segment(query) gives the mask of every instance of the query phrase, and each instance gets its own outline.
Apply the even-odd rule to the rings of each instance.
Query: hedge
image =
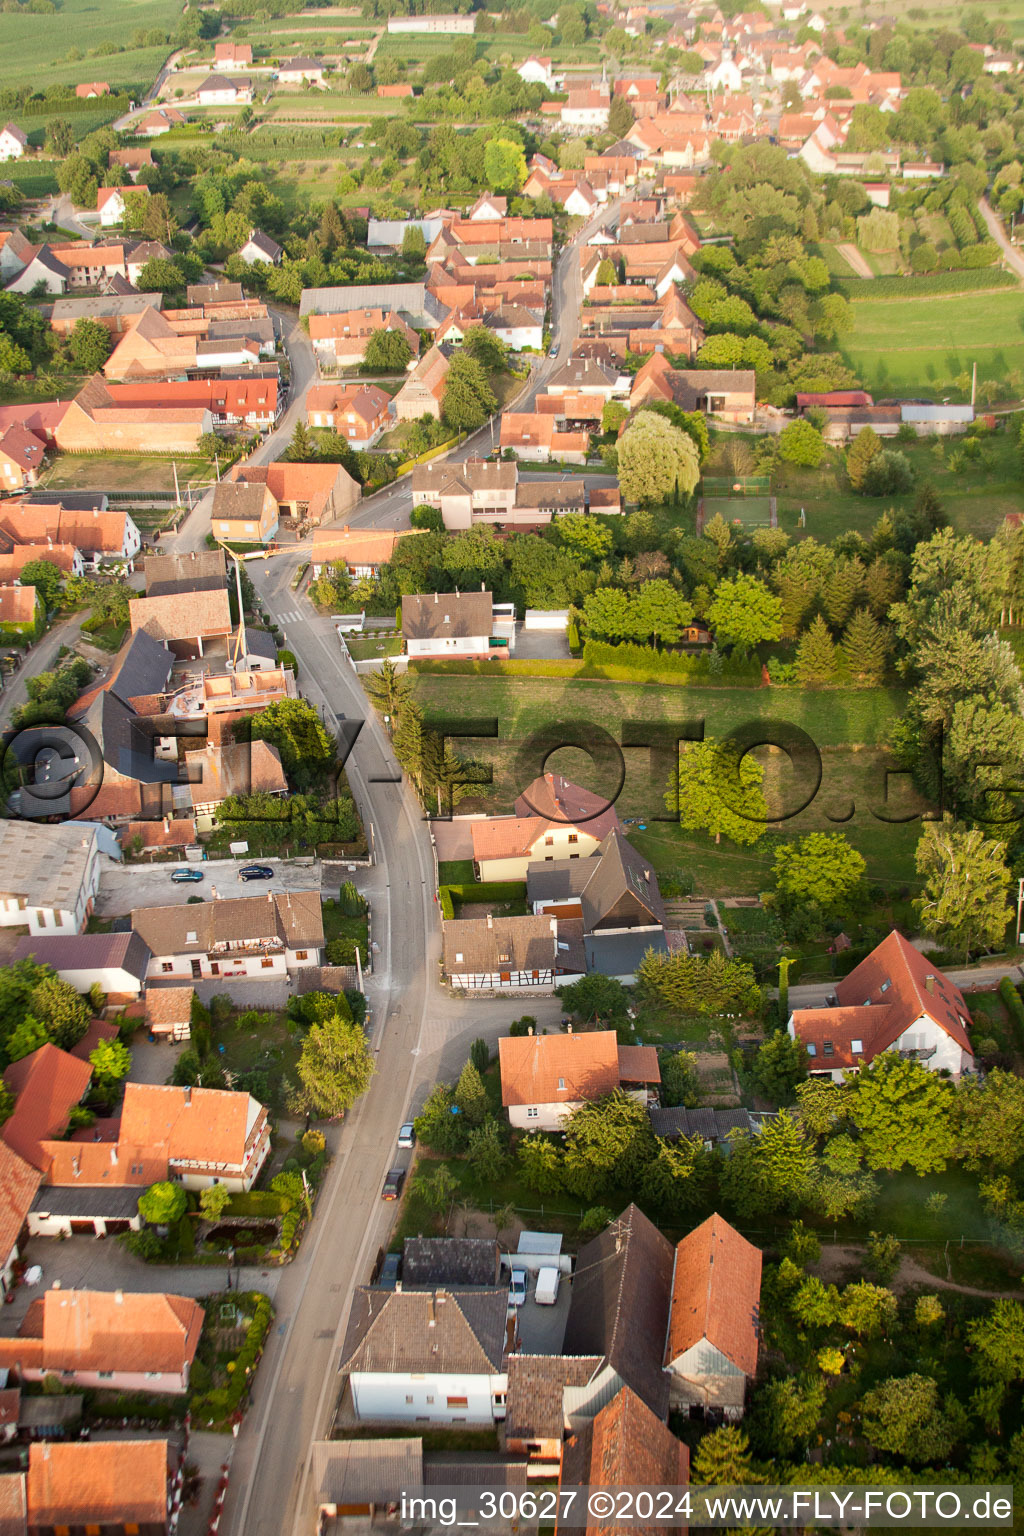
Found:
[[[238,1410],[249,1387],[274,1316],[272,1304],[266,1296],[258,1292],[240,1293],[234,1298],[238,1304],[254,1303],[254,1315],[247,1329],[245,1339],[234,1361],[234,1368],[227,1387],[216,1388],[192,1398],[190,1408],[194,1420],[214,1425],[220,1424],[226,1426],[226,1421]]]
[[[887,276],[870,279],[836,279],[835,286],[845,298],[865,302],[902,297],[911,298],[962,293],[1017,286],[1018,280],[1013,274],[997,268],[988,267],[980,269],[965,269],[912,276]]]
[[[760,684],[761,668],[758,658],[721,658],[714,672],[711,666],[711,657],[706,654],[697,655],[653,650],[647,647],[630,644],[614,645],[588,640],[584,646],[583,657],[584,665],[607,678],[624,681],[663,681],[671,683],[699,682],[703,684],[728,683]]]
[[[1015,1042],[1019,1048],[1024,1046],[1024,1004],[1021,999],[1009,976],[1004,976],[998,986],[998,993],[1010,1016]]]
[[[544,676],[570,678],[578,677],[583,671],[583,665],[580,661],[505,660],[485,661],[450,659],[414,658],[409,661],[409,671],[433,674],[472,676]]]

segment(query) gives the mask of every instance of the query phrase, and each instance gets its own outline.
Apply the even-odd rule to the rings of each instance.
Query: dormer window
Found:
[[[890,989],[892,984],[890,978],[887,978],[881,986],[879,991],[884,994],[888,990]]]

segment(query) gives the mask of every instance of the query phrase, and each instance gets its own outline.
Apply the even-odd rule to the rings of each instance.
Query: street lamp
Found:
[[[387,729],[390,741],[391,738],[391,718],[389,714],[384,714],[383,721]]]

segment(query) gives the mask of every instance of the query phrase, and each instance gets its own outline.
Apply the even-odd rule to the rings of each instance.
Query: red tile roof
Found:
[[[666,1366],[705,1339],[748,1376],[755,1375],[758,1355],[758,1315],[762,1262],[761,1252],[731,1227],[720,1215],[712,1215],[677,1245],[673,1282],[673,1292],[665,1360]]]
[[[88,1063],[79,1060],[48,1042],[27,1056],[11,1064],[3,1073],[5,1085],[16,1095],[15,1108],[0,1130],[3,1140],[22,1157],[40,1169],[46,1165],[40,1144],[42,1140],[64,1134],[71,1110],[81,1099],[91,1079],[92,1069]]]
[[[219,1163],[241,1165],[245,1163],[251,1100],[248,1093],[195,1088],[188,1092],[182,1088],[128,1082],[126,1085],[119,1138],[134,1146],[165,1149],[170,1160],[184,1159],[207,1165]]]
[[[595,1100],[617,1089],[622,1080],[660,1082],[656,1051],[651,1047],[634,1047],[623,1064],[614,1030],[539,1036],[504,1037],[499,1040],[499,1056],[503,1103],[505,1107],[546,1103],[572,1103],[582,1100]]]
[[[961,991],[897,931],[892,931],[835,989],[838,1007],[793,1010],[793,1025],[796,1036],[808,1046],[815,1046],[815,1066],[842,1068],[869,1062],[890,1047],[924,1014],[973,1058],[968,1032],[971,1016]],[[833,1048],[826,1054],[824,1048],[827,1041]]]
[[[609,1488],[643,1485],[651,1488],[687,1486],[689,1478],[689,1451],[631,1388],[624,1387],[598,1413],[591,1425],[578,1432],[578,1445],[566,1453],[563,1481],[571,1471],[583,1483]],[[656,1536],[662,1528],[654,1524],[619,1524],[612,1522],[586,1522],[585,1536]]]
[[[34,1443],[30,1445],[27,1496],[33,1527],[104,1525],[111,1527],[127,1525],[165,1527],[167,1516],[168,1445],[166,1440],[120,1441]]]
[[[4,1141],[0,1141],[0,1268],[4,1265],[15,1246],[41,1181],[41,1173],[20,1156]]]

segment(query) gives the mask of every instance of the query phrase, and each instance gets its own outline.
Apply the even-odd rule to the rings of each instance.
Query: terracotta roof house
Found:
[[[191,307],[223,303],[237,304],[244,302],[244,291],[241,283],[221,279],[212,283],[190,284],[186,287],[186,304]]]
[[[109,95],[111,90],[109,83],[104,81],[81,83],[75,86],[75,95],[80,99],[89,99]]]
[[[190,1040],[192,1007],[195,994],[191,986],[147,987],[144,998],[146,1024],[152,1038],[167,1038],[174,1042]]]
[[[137,179],[139,171],[147,167],[151,167],[155,165],[151,148],[147,146],[139,148],[117,149],[108,151],[108,166],[120,165],[127,172],[133,181]]]
[[[165,815],[160,820],[150,821],[131,820],[119,828],[117,835],[122,848],[125,852],[154,853],[171,849],[182,851],[197,843],[197,829],[195,819]]]
[[[154,137],[168,132],[174,127],[182,125],[188,120],[184,114],[174,107],[163,107],[147,113],[134,124],[136,134],[146,137]]]
[[[20,938],[12,955],[12,964],[23,958],[34,958],[37,963],[51,967],[61,979],[83,994],[97,984],[103,993],[119,1002],[139,996],[143,988],[150,957],[149,950],[136,934],[120,932]]]
[[[239,75],[231,80],[211,73],[198,87],[196,93],[200,106],[222,106],[246,104],[252,101],[252,79],[248,76]]]
[[[44,621],[44,609],[34,586],[14,586],[0,585],[0,634],[20,634],[32,638]]]
[[[67,269],[69,286],[74,287],[97,287],[114,276],[127,276],[125,244],[121,241],[93,246],[85,242],[50,246],[50,254]]]
[[[215,45],[213,66],[215,70],[225,70],[250,68],[253,62],[252,49],[251,45],[247,43],[237,43],[229,41],[218,41]]]
[[[45,494],[40,492],[30,499],[9,501],[0,504],[0,529],[19,545],[33,546],[36,557],[48,558],[47,547],[71,546],[78,551],[85,569],[95,570],[108,560],[127,563],[129,570],[141,546],[141,534],[131,515],[124,509],[108,509],[103,505],[94,505],[90,508],[66,507],[60,499],[50,502],[40,499]]]
[[[200,976],[207,979],[237,976],[282,978],[288,973],[321,963],[324,938],[322,911],[318,892],[282,892],[207,902],[201,905],[139,908],[132,913],[132,925],[153,952],[148,980],[187,981]]]
[[[311,313],[308,318],[310,340],[321,366],[328,368],[351,367],[363,363],[368,341],[378,331],[396,331],[404,337],[414,357],[419,352],[419,334],[396,312],[372,307],[325,314]],[[327,425],[316,421],[314,425]]]
[[[230,635],[233,629],[227,590],[222,588],[214,591],[195,591],[171,595],[132,599],[129,604],[131,633],[143,631],[162,643],[175,655],[180,657],[205,655],[204,646]]]
[[[675,370],[664,353],[655,352],[643,365],[633,379],[628,402],[632,410],[651,399],[671,400],[686,410],[699,410],[730,422],[749,422],[753,420],[756,400],[756,377],[753,370]]]
[[[507,655],[514,646],[514,605],[495,605],[491,592],[483,590],[477,592],[411,594],[404,597],[402,603],[402,629],[406,654],[410,657],[443,656],[488,658],[497,655]]]
[[[163,1440],[77,1442],[46,1442],[30,1445],[26,1495],[30,1536],[48,1536],[57,1530],[94,1530],[101,1536],[122,1536],[133,1528],[142,1536],[163,1536],[167,1529],[168,1471],[168,1442]]]
[[[50,316],[50,327],[60,335],[68,335],[80,319],[92,319],[105,326],[112,338],[122,335],[134,324],[138,316],[146,309],[161,309],[164,295],[157,293],[138,293],[130,289],[127,293],[106,292],[98,294],[76,295],[55,299]],[[118,283],[126,281],[118,277]]]
[[[649,1086],[660,1084],[660,1070],[655,1048],[619,1045],[614,1031],[604,1031],[500,1038],[499,1058],[503,1105],[514,1128],[553,1131],[560,1130],[569,1114],[583,1103],[592,1102],[621,1089],[646,1106]]]
[[[481,881],[525,880],[531,863],[590,859],[608,833],[621,827],[615,808],[602,797],[574,784],[562,776],[546,773],[531,783],[516,802],[514,817],[492,817],[470,823],[474,858]]]
[[[72,1110],[81,1100],[91,1082],[92,1070],[91,1065],[48,1042],[9,1066],[4,1071],[4,1083],[15,1096],[14,1110],[0,1129],[0,1136],[22,1158],[43,1172],[47,1164],[41,1142],[63,1135],[67,1128]]]
[[[172,1178],[195,1190],[220,1182],[233,1191],[251,1189],[270,1150],[270,1128],[265,1107],[248,1093],[196,1088],[182,1088],[130,1082],[126,1083],[118,1140],[119,1149],[144,1149],[163,1160]]]
[[[230,481],[243,481],[252,484],[265,484],[276,501],[281,513],[295,521],[307,522],[315,526],[326,519],[341,517],[359,504],[361,494],[359,485],[339,463],[297,463],[275,461],[261,466],[240,464],[233,467],[228,477]]]
[[[436,419],[440,419],[446,377],[449,369],[449,361],[437,346],[429,348],[394,398],[396,421],[417,420],[426,413]]]
[[[45,443],[21,424],[14,423],[0,435],[0,490],[11,491],[21,491],[36,484],[45,454]]]
[[[501,417],[500,444],[502,451],[511,450],[522,461],[547,463],[551,461],[584,465],[590,449],[590,433],[586,430],[566,429],[556,415],[538,412],[526,413],[504,412]]]
[[[435,1424],[494,1424],[505,1415],[507,1289],[501,1288],[454,1291],[439,1289],[393,1291],[356,1287],[342,1354],[341,1370],[347,1374],[354,1414],[360,1420],[426,1421]]]
[[[377,579],[382,567],[389,562],[399,541],[423,532],[417,529],[355,529],[345,526],[314,529],[311,556],[312,573],[315,579],[326,565],[344,564],[351,577]]]
[[[600,1356],[603,1365],[592,1380],[589,1400],[591,1416],[624,1386],[633,1390],[660,1421],[668,1415],[670,1379],[663,1367],[663,1353],[670,1317],[674,1252],[672,1245],[635,1205],[630,1205],[607,1229],[578,1250],[563,1351],[566,1356]]]
[[[160,1293],[113,1292],[52,1288],[30,1306],[16,1338],[0,1338],[0,1363],[26,1381],[39,1381],[51,1372],[78,1386],[177,1394],[185,1393],[205,1316],[202,1308],[192,1299]]]
[[[808,1051],[808,1072],[840,1082],[884,1052],[893,1051],[934,1071],[947,1071],[955,1078],[975,1068],[969,1034],[971,1015],[960,990],[895,929],[847,976],[837,983],[830,1006],[793,1010],[787,1027],[791,1038],[800,1040]]]
[[[313,385],[306,394],[306,407],[309,424],[314,427],[330,428],[346,439],[350,446],[358,450],[369,448],[389,425],[390,396],[378,386],[369,384],[351,384],[345,387],[334,385]]]
[[[674,1409],[686,1411],[698,1409],[734,1420],[743,1417],[746,1385],[756,1376],[759,1342],[759,1303],[762,1267],[762,1253],[715,1213],[677,1244],[672,1284],[672,1300],[664,1363],[671,1376],[670,1401]]]
[[[552,918],[530,916],[488,917],[448,920],[442,924],[442,971],[455,988],[468,991],[552,991],[555,983],[557,956],[557,921]]]
[[[144,405],[130,392],[134,386],[123,386],[129,393],[118,398],[114,392],[119,386],[109,386],[98,373],[87,382],[68,405],[56,429],[56,444],[64,451],[132,451],[164,453],[194,452],[200,436],[213,430],[213,417],[209,406],[169,403]]]
[[[684,1489],[689,1480],[689,1451],[637,1394],[624,1386],[596,1415],[568,1438],[563,1454],[560,1475],[560,1487],[599,1486],[606,1489],[636,1487]],[[558,1519],[558,1532],[580,1531],[587,1536],[628,1536],[657,1536],[659,1525],[638,1520],[625,1525],[588,1519],[584,1509],[578,1518]]]
[[[28,1218],[28,1214],[41,1182],[41,1173],[13,1149],[6,1141],[0,1140],[0,1290],[5,1297],[11,1288],[15,1262],[19,1259],[19,1243]]]

